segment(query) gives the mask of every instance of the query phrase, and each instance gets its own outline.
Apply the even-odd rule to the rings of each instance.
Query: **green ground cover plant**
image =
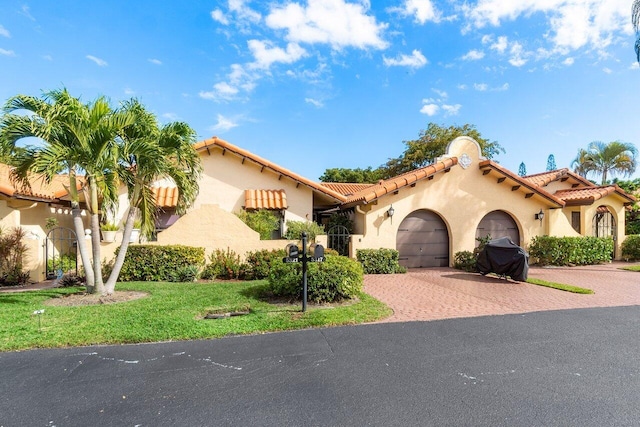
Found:
[[[546,281],[541,279],[532,278],[528,278],[527,283],[551,288],[564,291],[581,294],[594,294],[594,290],[579,287],[575,286]]]
[[[323,305],[310,304],[306,312],[302,313],[300,304],[276,304],[265,298],[267,290],[266,281],[247,282],[197,283],[131,282],[118,284],[118,291],[131,291],[148,293],[147,297],[127,302],[86,306],[47,306],[44,301],[79,292],[81,288],[62,288],[16,293],[0,293],[0,351],[106,344],[115,344],[215,338],[231,335],[251,334],[314,327],[322,327],[370,322],[387,317],[392,313],[388,307],[364,293],[359,293],[356,299],[343,304]],[[203,319],[209,313],[223,313],[235,310],[239,307],[249,310],[249,314],[216,320]],[[33,313],[45,309],[41,315]]]
[[[631,265],[633,266],[622,267],[623,270],[633,271],[636,272],[640,272],[640,265]]]

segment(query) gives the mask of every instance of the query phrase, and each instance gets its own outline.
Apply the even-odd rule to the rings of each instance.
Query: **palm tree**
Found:
[[[635,51],[636,53],[638,62],[640,62],[640,0],[634,0],[632,8],[632,23],[636,33]]]
[[[637,149],[633,144],[614,141],[607,144],[599,141],[595,141],[590,143],[586,150],[581,149],[573,163],[574,167],[574,171],[584,177],[590,172],[594,172],[602,175],[601,185],[606,185],[608,181],[608,175],[620,174],[627,177],[635,172]]]
[[[71,96],[65,88],[45,93],[43,99],[22,95],[9,98],[4,109],[5,113],[0,122],[0,144],[4,153],[10,156],[14,178],[27,187],[31,176],[39,176],[49,183],[57,174],[67,174],[74,228],[78,237],[78,246],[87,279],[87,289],[91,292],[104,292],[101,269],[99,226],[100,199],[113,200],[117,197],[115,176],[117,135],[125,127],[133,123],[134,116],[124,111],[114,113],[106,99],[102,97],[85,105],[77,98]],[[91,258],[84,238],[84,226],[81,215],[80,192],[84,193],[92,234]],[[44,144],[20,149],[14,145],[20,140],[29,137],[37,137]],[[29,115],[15,114],[20,110],[28,111]],[[84,179],[79,179],[79,174],[84,174]]]
[[[128,192],[129,209],[123,233],[123,239],[110,276],[105,286],[107,294],[113,292],[120,271],[123,265],[134,221],[139,218],[142,224],[142,233],[148,236],[155,231],[155,221],[157,209],[151,186],[157,180],[167,178],[173,181],[178,189],[178,197],[176,213],[183,214],[196,198],[199,188],[198,182],[202,169],[199,156],[193,146],[195,139],[195,131],[185,123],[176,122],[161,126],[157,122],[156,117],[150,113],[135,99],[124,104],[123,109],[136,116],[135,123],[125,128],[121,138],[118,172],[119,181],[126,185]]]

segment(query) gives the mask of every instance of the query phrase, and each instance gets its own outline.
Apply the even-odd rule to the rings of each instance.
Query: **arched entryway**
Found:
[[[482,238],[489,236],[493,239],[504,237],[509,237],[515,244],[520,245],[520,236],[518,227],[514,219],[507,213],[503,211],[497,210],[489,213],[482,218],[476,230],[476,238]]]
[[[398,230],[396,241],[396,247],[399,252],[399,263],[408,268],[445,267],[449,265],[449,233],[446,225],[440,216],[434,212],[425,210],[419,210],[408,215],[401,223]]]
[[[601,204],[597,209],[592,221],[592,235],[596,237],[611,237],[614,241],[614,249],[613,258],[616,255],[615,250],[617,233],[615,217],[607,207]]]

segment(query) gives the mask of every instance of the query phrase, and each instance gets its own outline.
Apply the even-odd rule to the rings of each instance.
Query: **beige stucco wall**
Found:
[[[311,189],[289,178],[280,175],[267,168],[262,167],[248,160],[243,163],[243,159],[229,152],[223,155],[221,149],[213,147],[209,154],[205,153],[201,155],[203,170],[199,194],[193,208],[195,209],[207,204],[215,204],[225,211],[234,213],[241,211],[245,202],[244,192],[246,189],[285,190],[288,206],[285,212],[285,221],[289,220],[302,221],[312,219],[313,207],[313,193]]]
[[[551,228],[557,233],[575,234],[566,216],[559,210],[550,210],[549,202],[538,196],[526,198],[522,192],[512,190],[511,185],[498,183],[495,176],[483,174],[478,165],[482,159],[479,146],[470,138],[462,137],[453,141],[449,148],[448,156],[460,157],[463,153],[470,157],[471,163],[466,169],[459,165],[452,167],[450,171],[437,173],[432,180],[421,180],[413,187],[402,188],[397,194],[386,195],[377,201],[356,210],[356,233],[363,235],[352,238],[352,248],[395,248],[398,229],[403,219],[416,210],[424,209],[432,211],[439,215],[447,226],[449,234],[449,259],[452,264],[456,251],[471,250],[476,246],[476,228],[485,215],[498,209],[509,214],[517,224],[521,241],[515,243],[526,247],[533,236],[548,234]],[[545,214],[542,224],[534,215],[542,209]],[[386,214],[391,204],[395,211],[393,218],[389,218]]]

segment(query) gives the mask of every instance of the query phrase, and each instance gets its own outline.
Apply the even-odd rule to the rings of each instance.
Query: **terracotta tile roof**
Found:
[[[47,184],[42,178],[34,178],[30,179],[30,188],[20,187],[11,179],[11,167],[5,164],[0,163],[0,193],[5,195],[5,196],[37,201],[54,201],[67,195],[68,193],[64,185],[67,180],[66,176],[58,176],[53,179],[51,183]],[[82,177],[79,177],[79,186],[82,186]]]
[[[315,191],[334,199],[338,202],[344,202],[347,198],[339,193],[329,188],[323,186],[291,171],[275,164],[246,150],[240,148],[214,136],[214,137],[195,144],[194,147],[198,152],[206,152],[210,153],[210,148],[217,147],[222,149],[223,153],[228,151],[244,159],[248,160],[283,176],[285,176]]]
[[[522,191],[532,195],[535,194],[550,202],[557,207],[563,207],[566,203],[559,198],[544,190],[539,186],[526,179],[521,177],[496,163],[490,160],[485,160],[480,162],[479,166],[481,170],[485,170],[487,174],[492,171],[501,176],[500,178],[508,179],[515,184],[511,187],[515,190]]]
[[[589,205],[594,203],[594,202],[612,194],[615,194],[626,200],[625,204],[630,204],[636,201],[635,197],[625,192],[618,185],[610,185],[597,187],[583,188],[560,190],[555,193],[555,196],[566,202],[566,205]]]
[[[247,189],[245,192],[245,209],[265,209],[280,210],[288,208],[285,190],[255,190]]]
[[[326,183],[322,182],[321,185],[330,189],[345,196],[350,196],[366,188],[370,187],[376,184],[366,183]]]
[[[177,206],[179,192],[177,187],[170,187],[165,186],[161,187],[153,187],[152,190],[157,206],[163,208],[169,208]]]
[[[554,181],[563,180],[571,180],[572,182],[581,186],[592,187],[596,186],[592,182],[572,172],[568,168],[558,169],[559,170],[550,171],[524,176],[523,178],[538,186],[543,187]]]
[[[355,205],[363,203],[369,203],[385,195],[396,191],[402,188],[413,184],[420,180],[427,178],[434,175],[439,172],[447,171],[458,163],[457,158],[453,157],[444,159],[428,166],[411,171],[387,180],[382,180],[378,183],[365,188],[355,193],[347,198],[345,205]]]

